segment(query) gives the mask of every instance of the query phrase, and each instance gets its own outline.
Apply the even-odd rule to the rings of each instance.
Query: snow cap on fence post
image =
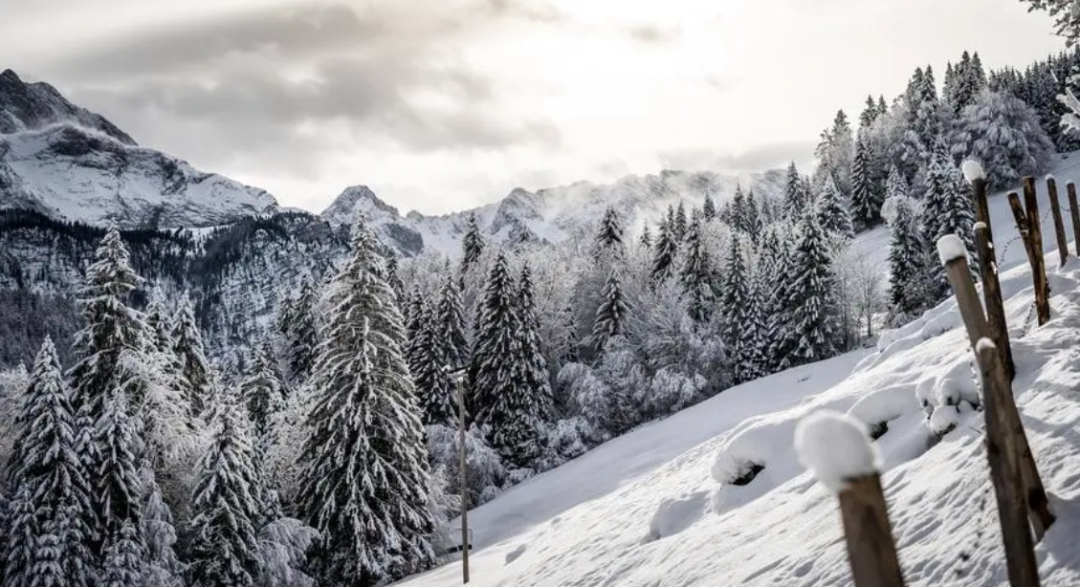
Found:
[[[880,469],[881,459],[876,447],[872,442],[865,424],[850,415],[828,410],[823,410],[810,415],[800,421],[795,432],[795,446],[800,462],[809,469],[820,482],[836,493],[843,491],[847,481],[875,473]]]
[[[941,237],[937,242],[937,248],[942,265],[946,265],[951,261],[967,257],[967,250],[961,238],[954,234],[948,234]]]
[[[981,179],[985,179],[985,172],[983,167],[979,161],[972,159],[966,159],[962,165],[962,171],[965,178],[969,183],[974,183],[975,180]]]

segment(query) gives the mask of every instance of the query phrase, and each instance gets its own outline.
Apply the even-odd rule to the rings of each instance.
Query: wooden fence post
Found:
[[[1021,473],[1017,443],[1010,431],[1002,409],[1006,394],[1011,395],[1010,385],[998,353],[990,339],[981,339],[977,344],[977,353],[984,393],[984,414],[987,431],[986,443],[991,475],[997,502],[1008,575],[1011,587],[1038,587],[1040,583],[1032,538],[1027,516],[1027,507],[1024,501],[1024,481]]]
[[[1025,203],[1021,204],[1019,198],[1015,192],[1008,194],[1008,200],[1017,224],[1018,230],[1023,240],[1031,268],[1034,287],[1036,312],[1039,326],[1043,325],[1050,319],[1049,290],[1043,257],[1041,231],[1039,224],[1037,200],[1033,178],[1027,176],[1024,180],[1024,191]]]
[[[977,250],[980,260],[980,270],[983,286],[983,296],[991,338],[998,347],[1004,366],[1011,381],[1015,376],[1015,368],[1011,352],[1007,320],[1005,314],[994,247],[990,235],[990,226],[979,221],[975,226],[975,233]]]
[[[904,587],[903,579],[879,473],[880,458],[865,425],[849,415],[828,411],[814,413],[800,421],[795,432],[795,446],[800,461],[812,471],[819,481],[838,495],[846,544],[855,587]]]
[[[1078,256],[1080,256],[1080,206],[1078,206],[1076,187],[1073,182],[1067,182],[1067,196],[1068,198],[1073,231],[1074,247]]]
[[[1053,221],[1055,230],[1055,236],[1060,258],[1060,266],[1064,266],[1068,257],[1067,239],[1061,210],[1056,180],[1053,176],[1048,176],[1046,180]]]
[[[993,242],[993,237],[989,210],[987,193],[988,189],[985,177],[975,177],[971,179],[973,201],[976,214],[976,221],[984,224],[987,228],[989,241]]]
[[[849,558],[856,587],[900,587],[904,585],[879,474],[874,473],[846,481],[846,487],[838,494]]]
[[[1023,495],[1037,543],[1056,519],[1049,507],[1049,502],[1015,402],[1010,380],[994,409],[1005,422],[1006,430],[1015,443],[1019,461],[1019,469],[1024,487]],[[964,251],[962,242],[956,235],[949,235],[939,240],[938,249],[957,302],[973,349],[979,354],[977,349],[980,339],[989,338],[990,327],[983,313],[965,256],[952,254],[952,250]],[[984,404],[987,400],[988,388],[984,387]],[[954,239],[954,245],[942,244],[949,239]],[[1008,378],[1002,361],[1002,370]],[[1000,353],[995,347],[994,354]],[[984,405],[984,411],[990,409]]]

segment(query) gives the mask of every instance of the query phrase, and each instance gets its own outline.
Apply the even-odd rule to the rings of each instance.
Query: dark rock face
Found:
[[[0,134],[7,134],[27,130],[36,130],[55,124],[65,122],[74,122],[80,125],[103,133],[126,145],[135,145],[136,141],[102,116],[76,106],[67,100],[51,85],[44,83],[24,83],[13,70],[7,69],[0,73]]]

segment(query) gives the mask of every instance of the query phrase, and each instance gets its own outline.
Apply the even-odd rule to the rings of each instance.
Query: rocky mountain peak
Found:
[[[355,185],[347,188],[320,214],[325,220],[338,224],[350,224],[361,212],[373,220],[393,220],[400,219],[400,214],[397,208],[388,204],[382,200],[367,185]]]
[[[36,130],[56,124],[68,123],[88,128],[108,135],[126,145],[136,145],[135,140],[102,116],[75,105],[62,96],[54,87],[44,82],[26,83],[12,69],[5,69],[0,75],[0,135],[31,130]]]

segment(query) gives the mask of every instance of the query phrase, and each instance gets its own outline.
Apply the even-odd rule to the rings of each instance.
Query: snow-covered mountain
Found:
[[[733,196],[738,185],[759,195],[775,195],[781,192],[785,176],[780,170],[744,176],[724,176],[709,172],[666,171],[656,175],[626,176],[610,184],[577,183],[534,191],[518,188],[496,203],[447,215],[428,216],[413,211],[403,217],[397,209],[383,201],[366,185],[347,188],[320,216],[334,224],[346,224],[362,212],[374,223],[397,249],[407,256],[431,251],[452,256],[457,255],[470,216],[475,214],[479,225],[490,240],[507,244],[527,239],[551,242],[587,237],[608,207],[616,208],[631,234],[639,232],[646,223],[655,223],[670,206],[683,202],[688,206],[700,206],[707,192],[719,203]]]
[[[13,71],[0,72],[0,209],[31,209],[57,219],[85,222],[98,225],[113,223],[128,228],[147,226],[170,227],[216,225],[275,210],[277,203],[269,193],[215,174],[198,171],[182,160],[136,144],[132,138],[104,118],[72,104],[47,83],[24,84]]]

